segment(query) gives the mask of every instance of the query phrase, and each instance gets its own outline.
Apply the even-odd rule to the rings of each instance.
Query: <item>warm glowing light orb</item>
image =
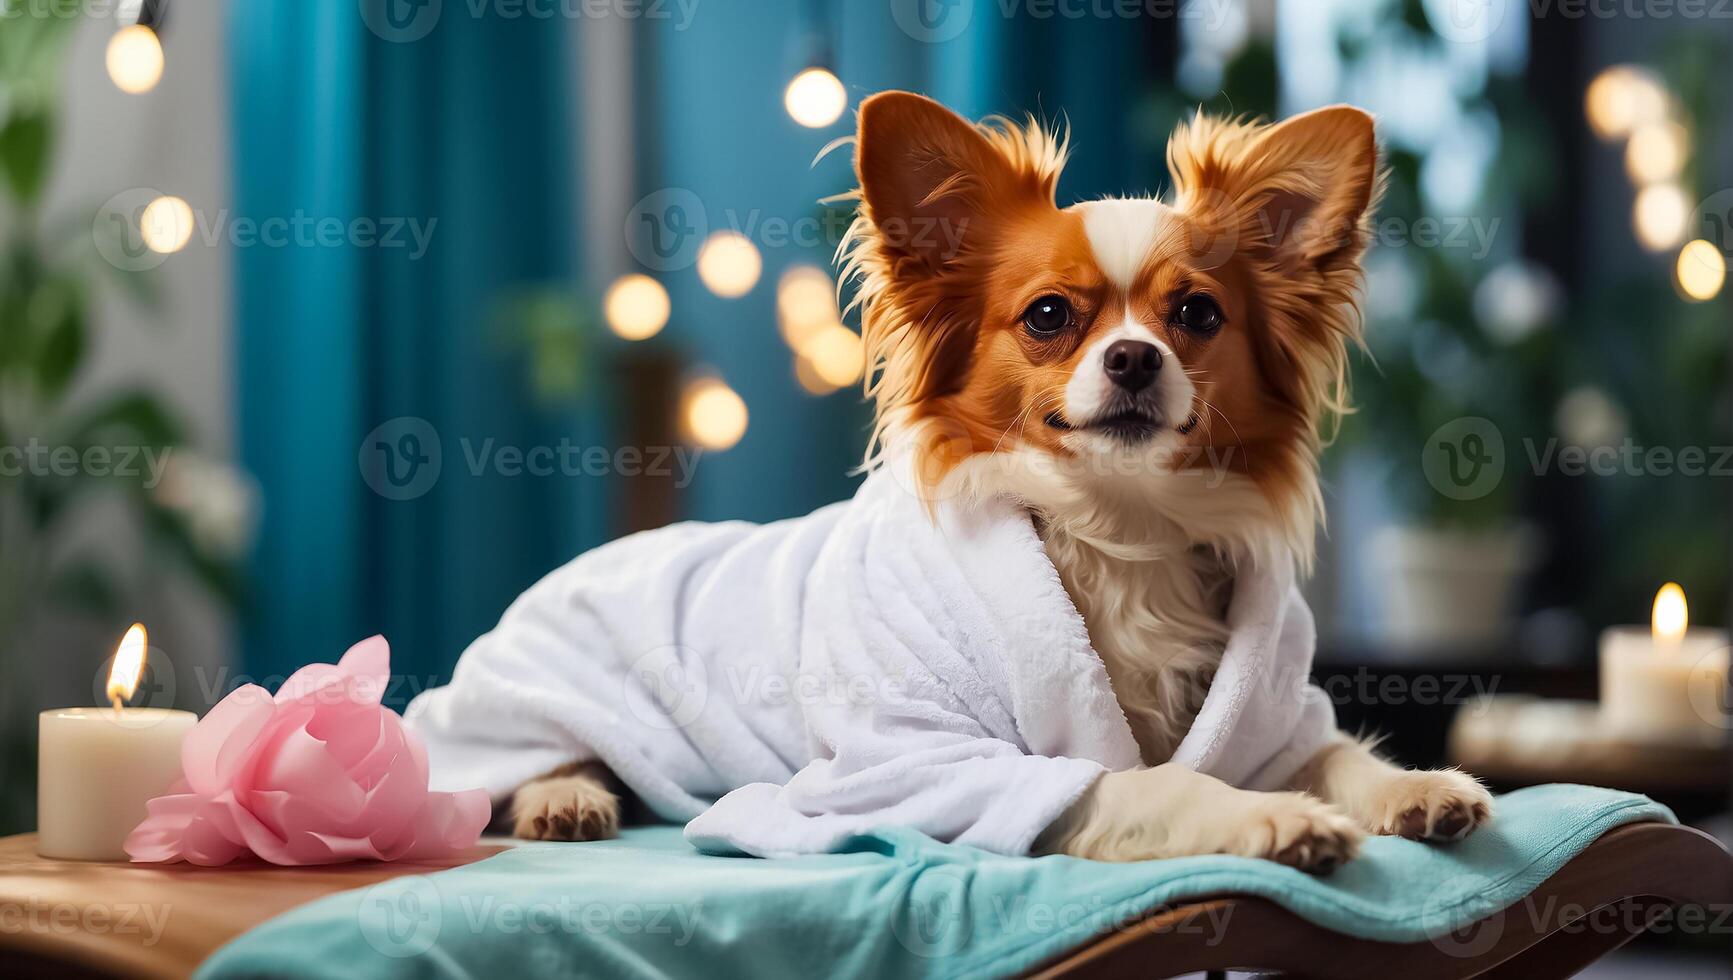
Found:
[[[719,379],[707,378],[695,381],[686,389],[682,414],[685,430],[692,442],[702,448],[715,451],[725,450],[735,445],[745,433],[748,423],[748,409],[741,396]]]
[[[827,327],[840,324],[841,320],[836,301],[835,284],[824,270],[815,265],[797,264],[788,268],[780,278],[777,291],[778,318],[782,335],[791,348],[799,351],[818,333]]]
[[[1712,299],[1720,293],[1726,278],[1726,258],[1718,248],[1706,240],[1698,239],[1687,243],[1680,251],[1675,267],[1676,281],[1681,292],[1690,300],[1700,302]]]
[[[1646,123],[1657,122],[1665,118],[1669,99],[1666,90],[1654,76],[1646,70],[1627,65],[1615,65],[1604,70],[1590,83],[1585,96],[1585,113],[1594,132],[1604,140],[1622,138]]]
[[[190,205],[182,198],[165,195],[158,197],[146,206],[140,217],[140,231],[143,241],[151,250],[160,254],[172,254],[184,248],[190,240],[194,230],[194,216]]]
[[[1689,137],[1685,128],[1677,123],[1664,121],[1644,124],[1634,131],[1627,146],[1625,160],[1627,173],[1632,181],[1641,185],[1673,180],[1682,172],[1689,150]]]
[[[847,106],[847,93],[839,79],[830,71],[821,67],[810,67],[797,74],[787,87],[784,94],[785,107],[792,118],[801,125],[810,128],[821,128],[833,124],[840,118]]]
[[[1639,244],[1651,251],[1663,251],[1676,246],[1684,240],[1687,233],[1692,210],[1690,202],[1682,188],[1673,183],[1660,183],[1645,187],[1637,194],[1633,209],[1633,225]]]
[[[717,295],[726,298],[737,298],[749,292],[758,281],[763,265],[758,251],[749,239],[738,232],[723,230],[711,234],[700,248],[697,259],[699,276],[704,285]]]
[[[1652,610],[1652,636],[1658,641],[1677,643],[1683,638],[1688,627],[1688,609],[1685,594],[1677,583],[1668,582],[1657,591]]]
[[[794,360],[795,376],[803,390],[814,396],[823,396],[831,394],[838,390],[839,386],[832,384],[819,375],[811,361],[797,354]]]
[[[671,313],[671,301],[665,288],[656,280],[646,275],[634,273],[619,277],[608,289],[604,298],[604,314],[610,329],[621,338],[635,341],[649,338],[661,331],[668,321]]]
[[[160,80],[164,69],[164,54],[158,37],[150,27],[134,24],[118,30],[111,38],[106,49],[106,68],[111,79],[118,88],[129,94],[141,94],[151,91]]]
[[[827,383],[837,387],[849,385],[859,380],[864,369],[864,351],[861,338],[845,326],[835,325],[821,330],[800,351],[801,357],[810,362],[815,373]]]

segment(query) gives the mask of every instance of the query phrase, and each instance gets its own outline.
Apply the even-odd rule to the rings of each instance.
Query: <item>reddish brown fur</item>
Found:
[[[924,98],[889,92],[867,100],[861,108],[856,163],[863,208],[844,250],[848,270],[862,280],[859,298],[879,420],[875,451],[889,428],[924,430],[923,474],[936,480],[968,455],[1022,444],[1066,456],[1058,431],[1044,424],[1092,338],[1120,321],[1126,308],[1170,345],[1198,388],[1199,426],[1185,438],[1194,465],[1227,463],[1279,499],[1315,488],[1314,459],[1323,423],[1343,405],[1346,348],[1359,334],[1353,303],[1361,278],[1357,260],[1367,238],[1367,212],[1377,193],[1376,151],[1369,119],[1355,109],[1324,110],[1275,127],[1198,118],[1177,131],[1169,145],[1175,219],[1165,223],[1128,296],[1098,266],[1079,211],[1058,209],[1053,194],[1066,153],[1064,142],[1032,121],[1021,126],[997,119],[976,127]],[[1062,293],[1074,306],[1080,326],[1061,341],[1032,341],[1019,325],[1029,303],[1047,293]],[[1173,303],[1198,288],[1220,302],[1228,325],[1206,341],[1169,325]],[[960,232],[960,248],[945,249],[945,234],[921,234],[923,229]]]

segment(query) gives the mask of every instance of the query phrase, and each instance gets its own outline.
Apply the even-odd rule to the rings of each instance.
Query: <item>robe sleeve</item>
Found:
[[[685,836],[701,850],[772,857],[834,850],[851,837],[885,827],[909,827],[941,841],[967,844],[1007,855],[1027,854],[1037,836],[1064,813],[1107,770],[1090,760],[1030,755],[940,701],[913,696],[851,711],[821,712],[829,722],[820,734],[829,744],[830,754],[805,766],[783,787],[761,782],[732,791],[687,826]]]

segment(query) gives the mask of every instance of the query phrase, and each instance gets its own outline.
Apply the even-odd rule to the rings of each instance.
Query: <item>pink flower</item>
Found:
[[[182,747],[183,779],[148,805],[148,815],[130,834],[124,846],[134,863],[186,861],[199,865],[221,865],[250,853],[277,865],[326,864],[358,859],[391,860],[437,857],[472,846],[491,817],[486,791],[430,792],[426,749],[393,711],[380,704],[389,676],[389,648],[383,637],[375,636],[352,647],[337,664],[311,664],[295,672],[274,696],[255,684],[236,688],[191,730]]]

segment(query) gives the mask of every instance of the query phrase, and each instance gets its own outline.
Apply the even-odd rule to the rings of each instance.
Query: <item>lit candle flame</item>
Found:
[[[1656,593],[1652,613],[1652,636],[1658,644],[1676,645],[1684,638],[1688,624],[1688,609],[1685,594],[1679,584],[1668,582]]]
[[[146,657],[148,637],[145,627],[140,623],[134,623],[125,634],[117,648],[106,687],[106,694],[117,711],[133,695],[139,683]]]

